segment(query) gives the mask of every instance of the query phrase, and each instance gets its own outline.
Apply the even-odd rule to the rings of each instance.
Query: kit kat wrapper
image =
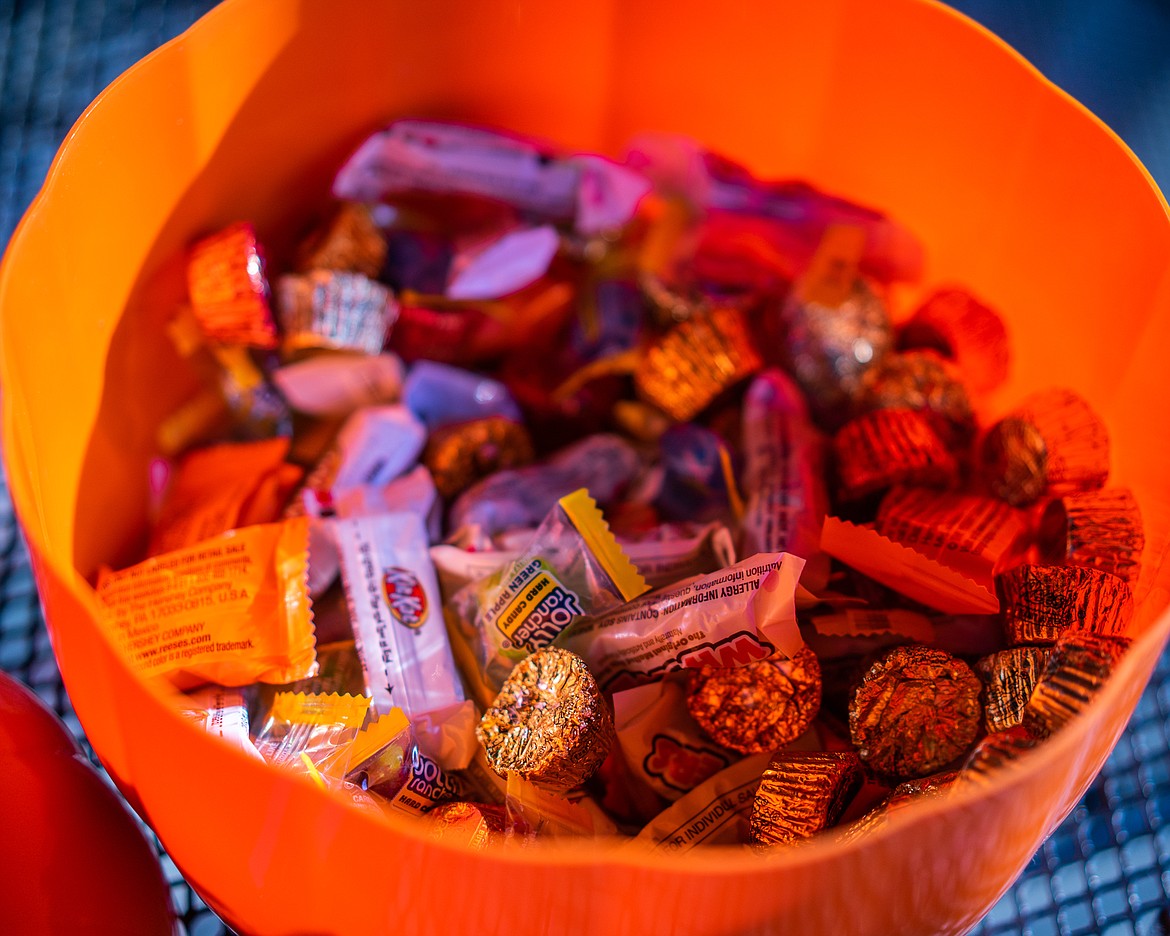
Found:
[[[557,639],[557,644],[582,655],[604,690],[611,692],[662,679],[668,673],[692,667],[742,665],[769,657],[777,648],[790,658],[804,646],[796,622],[795,593],[804,560],[788,554],[772,553],[753,556],[721,571],[693,578],[633,600],[605,614],[579,619]]]
[[[396,705],[412,720],[427,713],[454,706],[464,698],[447,635],[435,572],[428,553],[428,542],[423,520],[412,513],[392,513],[336,520],[332,526],[341,558],[341,569],[357,647],[375,710],[383,715]]]

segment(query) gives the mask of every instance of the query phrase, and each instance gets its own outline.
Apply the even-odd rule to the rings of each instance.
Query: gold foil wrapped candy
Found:
[[[1132,492],[1125,488],[1111,488],[1071,495],[1050,502],[1046,507],[1040,524],[1040,549],[1046,561],[1098,569],[1128,580],[1131,584],[1138,579],[1145,540],[1142,519],[1139,506]]]
[[[742,313],[738,310],[722,307],[703,315],[698,315],[678,324],[647,349],[634,374],[635,389],[640,398],[655,405],[679,422],[689,421],[707,407],[722,392],[759,370],[763,362],[755,348]]]
[[[1076,629],[1111,635],[1124,633],[1133,609],[1132,594],[1128,584],[1119,577],[1093,569],[1042,565],[1020,565],[997,578],[1003,595],[1006,636],[1011,645],[1052,643],[1067,630]]]
[[[943,651],[919,645],[896,647],[870,667],[849,705],[850,737],[866,767],[882,778],[917,778],[939,771],[964,753],[974,740],[982,721],[981,682],[964,662]]]
[[[774,757],[765,771],[756,792],[749,823],[749,839],[753,844],[767,846],[789,845],[797,843],[834,824],[861,785],[863,777],[860,760],[854,752],[781,752]]]
[[[1054,647],[1043,672],[1024,711],[1023,727],[1036,736],[1044,737],[1056,731],[1085,709],[1110,676],[1130,643],[1129,638],[1095,634],[1082,631],[1070,631],[1060,638]]]
[[[975,670],[985,683],[984,718],[986,730],[991,733],[1014,727],[1022,723],[1024,710],[1049,657],[1049,651],[1044,647],[1022,646],[990,654],[977,662]]]
[[[557,648],[544,648],[523,659],[506,679],[501,690],[480,721],[476,733],[492,768],[503,777],[511,771],[532,782],[553,790],[568,790],[587,780],[603,762],[615,739],[613,720],[607,704],[583,660],[572,652]]]
[[[805,646],[792,659],[774,658],[731,668],[701,667],[692,678],[687,697],[687,709],[697,724],[720,745],[745,754],[774,751],[790,743],[804,733],[820,708],[822,686],[820,668],[816,655]]]

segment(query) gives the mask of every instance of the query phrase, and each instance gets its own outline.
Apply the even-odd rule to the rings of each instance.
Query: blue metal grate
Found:
[[[1082,936],[1152,936],[1170,933],[1170,765],[1167,726],[1170,715],[1170,656],[1163,658],[1123,738],[1083,801],[1036,854],[1015,885],[973,931],[984,936]],[[96,94],[125,68],[180,31],[215,4],[205,0],[0,0],[0,244],[4,243],[39,186],[65,133]],[[1170,188],[1170,4],[1156,0],[1028,0],[955,0],[953,5],[989,26],[1027,55],[1043,71],[1107,120],[1137,152],[1163,188]],[[27,682],[85,742],[60,680],[44,627],[27,556],[13,517],[6,486],[0,478],[0,668]],[[215,936],[229,932],[188,886],[160,846],[160,857],[176,909],[189,936]]]

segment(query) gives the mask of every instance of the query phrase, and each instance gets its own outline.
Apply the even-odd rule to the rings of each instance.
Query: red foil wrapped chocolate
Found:
[[[920,410],[900,409],[885,409],[868,413],[849,422],[833,438],[833,448],[836,459],[840,496],[846,501],[857,500],[898,484],[905,484],[944,488],[953,486],[957,482],[958,464],[933,428],[929,417]]]
[[[992,309],[963,288],[939,289],[928,297],[899,332],[898,347],[903,350],[930,349],[955,362],[971,388],[978,393],[985,393],[1002,384],[1008,375],[1011,357],[1007,331],[1002,318]]]
[[[238,345],[263,349],[274,349],[277,345],[277,335],[269,300],[270,291],[266,276],[264,255],[252,224],[236,223],[198,242],[192,250],[187,269],[188,286],[193,313],[207,341],[217,344]]]
[[[1101,419],[1082,397],[1068,389],[1054,389],[1032,394],[1022,405],[992,427],[983,440],[981,459],[984,477],[992,492],[1014,506],[1027,506],[1045,494],[1052,496],[1100,489],[1108,478],[1110,450],[1107,430]]]

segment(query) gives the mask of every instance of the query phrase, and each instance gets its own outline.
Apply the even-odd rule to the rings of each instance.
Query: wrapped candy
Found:
[[[614,728],[608,705],[582,660],[574,654],[558,648],[544,648],[523,659],[505,681],[498,695],[482,718],[476,733],[494,770],[505,777],[510,770],[533,782],[555,790],[568,790],[589,778],[605,759],[614,740]]]
[[[593,498],[583,489],[561,498],[524,550],[498,573],[461,591],[450,603],[465,641],[472,647],[479,668],[490,685],[500,686],[514,665],[529,654],[547,646],[579,616],[606,611],[645,592],[646,584],[613,538]]]
[[[1033,394],[1015,410],[990,429],[982,443],[982,468],[987,482],[995,494],[1014,506],[1027,506],[1044,494],[1057,495],[1100,489],[1108,477],[1110,448],[1107,430],[1100,418],[1085,400],[1071,390],[1055,389]]]
[[[276,329],[269,302],[270,291],[265,271],[265,256],[252,225],[238,222],[198,242],[192,250],[188,264],[187,279],[193,312],[206,339],[212,343],[270,349],[277,347]]]

